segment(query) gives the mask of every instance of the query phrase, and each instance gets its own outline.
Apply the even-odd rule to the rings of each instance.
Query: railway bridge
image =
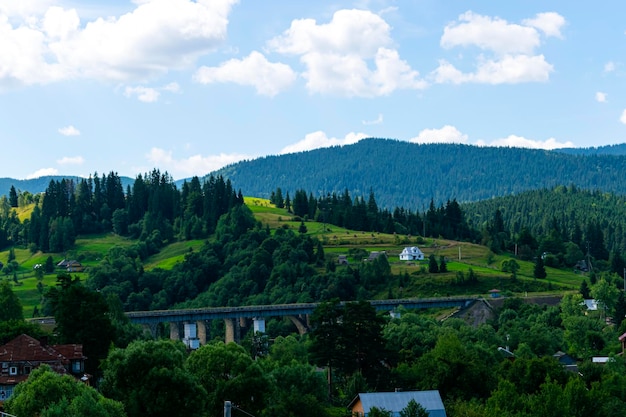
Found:
[[[206,344],[206,321],[221,319],[225,322],[225,342],[238,341],[241,328],[245,328],[248,321],[253,320],[255,331],[265,333],[265,319],[269,317],[288,317],[294,324],[301,335],[308,331],[308,317],[317,307],[321,303],[299,303],[295,304],[263,305],[234,307],[221,307],[190,309],[147,311],[138,311],[126,313],[132,323],[144,325],[156,336],[157,326],[162,323],[169,323],[170,339],[181,340],[181,325],[185,331],[183,340],[190,348],[196,348],[202,344]],[[466,296],[466,297],[421,298],[382,300],[370,300],[370,304],[378,311],[395,311],[399,306],[409,309],[444,308],[463,308],[469,306],[479,298]]]

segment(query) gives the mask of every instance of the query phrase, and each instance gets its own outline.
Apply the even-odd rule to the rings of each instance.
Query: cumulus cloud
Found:
[[[377,118],[373,120],[363,120],[362,123],[364,125],[374,125],[383,123],[383,114],[381,113],[379,113]]]
[[[478,141],[477,145],[484,146],[518,147],[536,149],[544,149],[549,150],[563,148],[570,148],[575,146],[572,141],[560,142],[554,138],[550,138],[544,141],[530,139],[515,135],[510,135],[507,137],[494,140],[488,143],[484,141]]]
[[[73,157],[64,157],[56,161],[58,165],[82,165],[84,162],[84,158],[81,156],[77,156]]]
[[[525,20],[520,24],[512,23],[497,17],[484,16],[469,11],[460,15],[458,20],[447,25],[440,40],[441,46],[446,49],[478,47],[482,52],[474,58],[474,72],[464,72],[446,60],[440,60],[439,65],[431,74],[435,82],[459,84],[469,82],[495,84],[547,81],[554,66],[547,62],[544,55],[535,53],[542,43],[542,33],[546,36],[562,37],[560,30],[565,23],[565,19],[557,13],[551,12],[538,14],[535,18]]]
[[[626,124],[626,108],[622,113],[620,119],[621,123]]]
[[[607,94],[602,92],[596,92],[595,97],[596,101],[603,103],[607,102]]]
[[[146,157],[152,165],[160,169],[165,170],[175,178],[180,179],[195,176],[203,176],[226,165],[240,161],[255,158],[253,156],[242,154],[224,154],[204,156],[198,154],[185,158],[175,158],[172,151],[168,151],[160,148],[152,148]]]
[[[52,6],[48,2],[30,0],[22,7],[9,7],[0,4],[0,38],[3,42],[0,58],[0,87],[19,85],[44,84],[61,80],[81,78],[127,82],[132,81],[143,81],[172,70],[187,68],[193,65],[199,57],[213,50],[225,39],[229,13],[235,0],[196,1],[188,0],[158,0],[135,2],[135,9],[123,15],[82,22],[76,10]],[[12,1],[14,5],[23,1]]]
[[[293,153],[334,146],[341,146],[355,143],[370,136],[363,133],[358,133],[350,132],[343,138],[328,137],[324,131],[317,131],[305,135],[305,138],[298,142],[287,146],[278,153],[283,154]]]
[[[180,87],[177,83],[173,82],[161,87],[130,86],[126,86],[124,90],[124,96],[129,98],[136,97],[139,101],[147,103],[152,103],[156,102],[160,99],[161,95],[161,91],[164,91],[172,93],[176,93],[180,91]]]
[[[616,65],[614,62],[610,61],[604,65],[604,72],[608,73],[611,72],[615,71],[616,67]]]
[[[58,131],[61,135],[68,136],[78,136],[82,133],[79,130],[72,125],[67,126],[62,128],[59,128]]]
[[[398,89],[423,89],[428,85],[407,62],[401,59],[397,50],[393,48],[393,41],[390,35],[391,28],[381,16],[365,10],[340,10],[335,12],[330,22],[319,24],[313,19],[299,19],[292,21],[291,26],[283,34],[268,41],[267,46],[269,50],[277,53],[298,56],[305,69],[302,75],[307,81],[306,86],[310,93],[332,94],[353,97],[371,97],[387,95]]]
[[[510,135],[505,138],[499,138],[491,141],[481,140],[470,143],[468,135],[461,132],[455,127],[450,125],[446,125],[438,129],[424,129],[416,136],[407,141],[414,143],[426,144],[431,143],[443,143],[466,144],[481,146],[518,147],[536,149],[555,149],[567,147],[575,147],[571,141],[560,142],[554,138],[550,138],[544,141],[530,139],[515,135]]]
[[[468,137],[466,134],[462,134],[456,127],[450,125],[446,125],[439,129],[424,129],[415,137],[409,139],[409,142],[422,144],[429,143],[451,143],[464,144],[468,143]]]
[[[47,176],[51,176],[58,175],[58,170],[54,168],[42,168],[29,175],[26,176],[26,179],[33,179],[42,177]]]
[[[561,29],[566,23],[564,17],[554,12],[546,12],[544,13],[538,13],[535,18],[529,19],[525,19],[523,22],[524,24],[529,26],[534,27],[544,32],[545,36],[552,36],[562,38]]]
[[[203,84],[231,82],[243,85],[253,86],[259,94],[272,97],[289,87],[297,79],[297,75],[287,64],[269,62],[264,55],[256,51],[254,51],[246,57],[240,60],[236,59],[232,59],[223,63],[217,67],[208,67],[204,66],[198,69],[193,78],[197,82]]]
[[[127,86],[125,89],[124,94],[127,97],[136,97],[139,101],[147,103],[152,103],[158,101],[160,94],[161,93],[154,88],[140,86],[134,87]]]

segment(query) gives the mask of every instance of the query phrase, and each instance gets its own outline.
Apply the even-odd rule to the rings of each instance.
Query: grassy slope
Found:
[[[520,265],[517,282],[512,282],[508,273],[501,272],[499,268],[502,260],[508,259],[508,255],[494,256],[484,246],[440,239],[426,239],[418,245],[415,237],[373,233],[355,232],[331,225],[306,221],[307,233],[323,241],[326,256],[333,260],[340,254],[348,254],[349,249],[360,248],[370,251],[386,251],[394,274],[409,274],[410,280],[405,289],[397,285],[394,290],[378,294],[378,298],[442,296],[461,294],[487,294],[490,289],[497,288],[503,291],[522,294],[526,292],[560,292],[566,290],[577,290],[584,276],[569,271],[547,268],[548,276],[547,280],[537,280],[532,277],[533,266],[531,262],[517,261]],[[38,263],[43,264],[50,255],[55,264],[66,257],[79,260],[88,268],[98,263],[111,247],[132,245],[135,241],[112,234],[102,234],[78,237],[75,248],[65,254],[31,253],[26,249],[15,248],[16,259],[20,265],[18,273],[18,283],[14,289],[22,301],[25,317],[31,317],[35,306],[40,304],[40,296],[32,266]],[[284,227],[297,231],[301,221],[293,221],[292,215],[271,205],[268,200],[246,197],[245,201],[258,220],[272,229]],[[204,239],[185,242],[175,242],[162,249],[160,253],[149,257],[144,264],[145,269],[157,268],[170,269],[177,263],[182,261],[189,250],[196,250],[204,244]],[[398,260],[404,246],[419,245],[427,259],[431,254],[446,257],[449,272],[441,274],[428,274],[428,260],[410,263]],[[471,286],[457,284],[457,271],[467,275],[470,267],[478,275],[479,283]],[[55,285],[57,272],[44,276],[43,285]],[[0,252],[0,261],[5,262],[8,258],[8,250]],[[71,274],[87,280],[88,272]],[[12,280],[11,275],[4,278]]]

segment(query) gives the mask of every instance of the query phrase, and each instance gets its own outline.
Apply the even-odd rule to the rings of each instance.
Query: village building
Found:
[[[447,417],[443,403],[440,394],[438,390],[430,390],[428,391],[409,391],[389,392],[359,393],[348,406],[349,411],[353,417],[367,417],[373,407],[391,412],[392,417],[400,417],[400,411],[405,409],[411,400],[413,400],[428,412],[430,417]]]
[[[416,246],[411,246],[413,247],[405,247],[399,256],[400,260],[405,261],[409,261],[422,260],[424,259],[424,255],[422,251]]]
[[[14,387],[21,382],[26,380],[31,372],[42,364],[46,364],[55,372],[62,375],[71,375],[87,383],[89,378],[84,372],[84,363],[86,358],[83,354],[83,347],[79,344],[55,345],[48,345],[23,333],[0,347],[0,404],[13,394]]]

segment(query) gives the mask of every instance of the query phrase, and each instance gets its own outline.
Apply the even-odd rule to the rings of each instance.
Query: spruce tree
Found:
[[[439,272],[439,268],[434,254],[431,254],[429,257],[429,273],[437,273]]]
[[[539,278],[542,279],[547,277],[547,275],[544,264],[542,256],[537,256],[537,259],[534,266],[533,275],[535,278]]]

